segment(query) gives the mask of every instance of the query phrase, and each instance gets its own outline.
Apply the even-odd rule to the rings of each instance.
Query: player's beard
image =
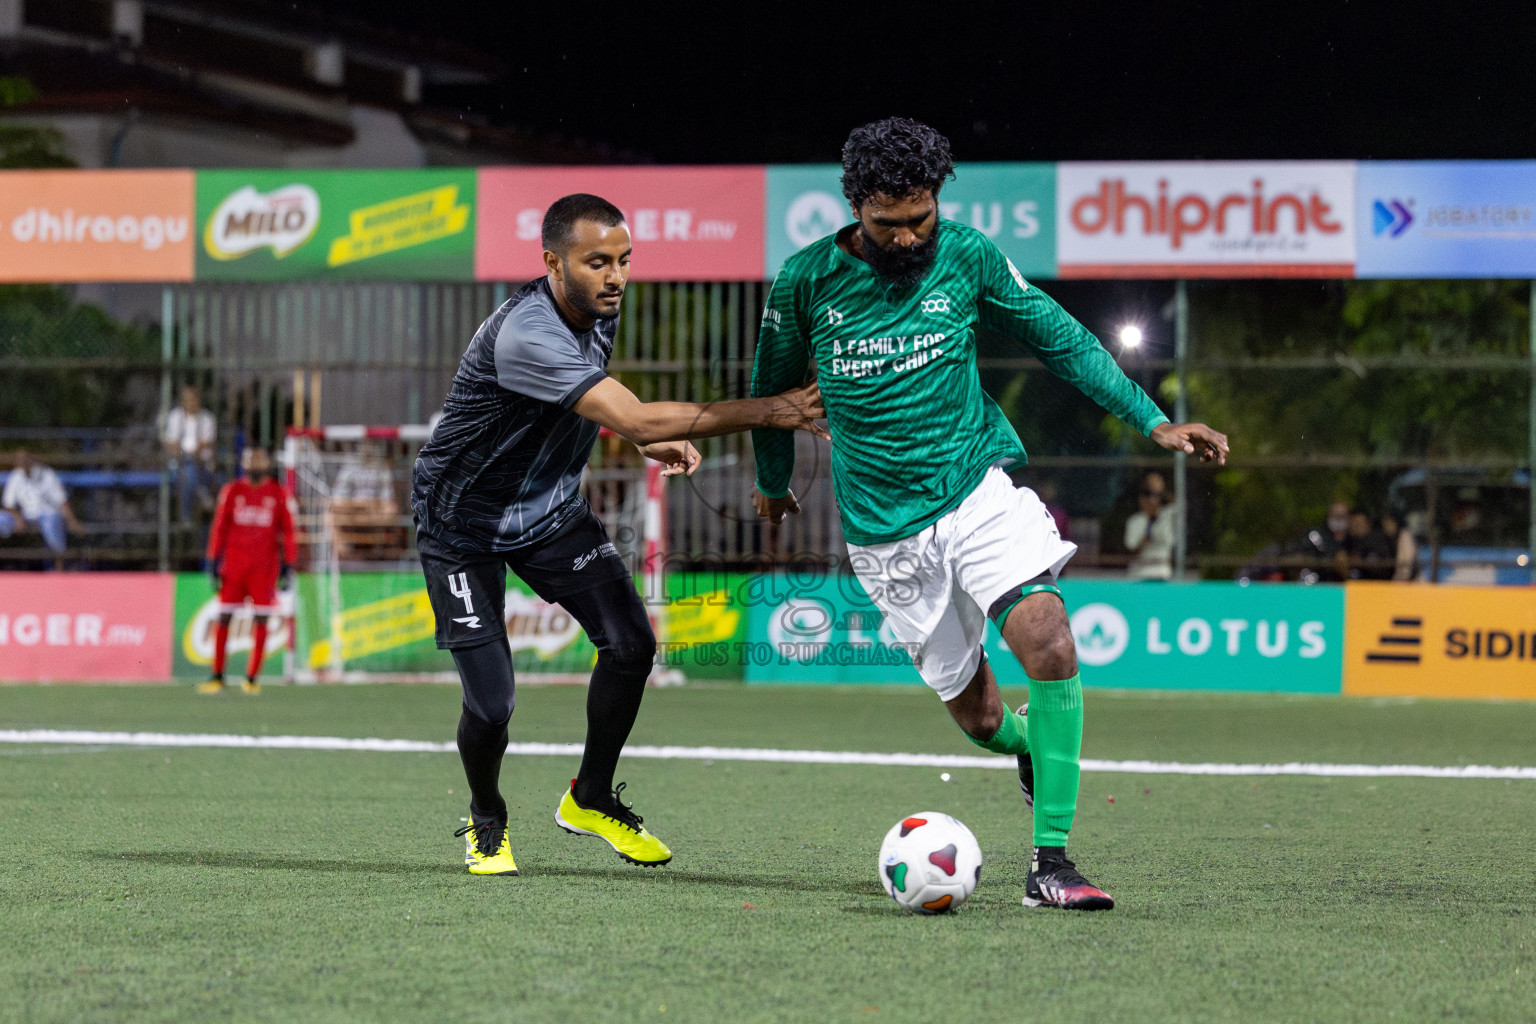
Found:
[[[936,223],[933,232],[927,241],[905,248],[896,246],[884,247],[877,244],[861,222],[859,226],[862,256],[887,283],[902,288],[913,287],[925,277],[936,255],[940,225]]]
[[[603,308],[598,301],[605,297],[612,297],[614,293],[600,292],[590,296],[568,287],[566,293],[567,301],[580,313],[597,321],[613,320],[619,318],[623,291],[622,287],[616,294],[621,301],[610,310]]]
[[[612,295],[605,296],[600,294],[589,299],[584,297],[575,304],[579,311],[597,321],[613,320],[619,318],[621,305],[616,305],[610,310],[599,305],[598,300]],[[622,290],[617,295],[622,300]]]

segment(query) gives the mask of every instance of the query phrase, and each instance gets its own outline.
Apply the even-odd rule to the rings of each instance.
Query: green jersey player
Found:
[[[856,221],[787,259],[770,290],[757,351],[752,394],[769,396],[804,380],[814,368],[832,433],[831,470],[852,568],[919,670],[969,738],[986,749],[1018,757],[1021,787],[1034,815],[1033,853],[1023,904],[1106,910],[1114,901],[1077,871],[1065,850],[1077,803],[1083,713],[1081,683],[1067,615],[1054,579],[1077,548],[1062,538],[1034,492],[1014,487],[1003,469],[1026,459],[1021,442],[999,409],[980,387],[974,336],[978,327],[1013,337],[1050,369],[1163,447],[1225,463],[1228,439],[1203,424],[1172,424],[1086,330],[1028,281],[984,234],[938,216],[937,196],[954,169],[947,140],[928,126],[895,117],[854,130],[844,148],[842,187]],[[791,431],[754,430],[757,472],[756,510],[776,522],[799,508],[789,486],[795,455]],[[990,616],[1029,677],[1029,703],[1015,712],[1004,706],[981,645]]]

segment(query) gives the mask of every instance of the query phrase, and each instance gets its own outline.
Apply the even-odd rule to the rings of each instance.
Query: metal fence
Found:
[[[287,425],[423,423],[436,411],[474,329],[517,285],[346,284],[261,286],[202,284],[166,289],[162,411],[169,408],[179,383],[192,383],[209,396],[221,423],[234,427],[233,437],[272,446]],[[645,401],[669,400],[706,402],[747,396],[764,285],[753,283],[634,283],[629,290],[609,370]],[[802,443],[798,486],[811,512],[776,528],[758,524],[749,503],[753,474],[749,435],[739,434],[697,442],[704,461],[694,477],[669,488],[670,549],[681,565],[696,558],[736,563],[749,558],[842,553],[841,532],[831,494],[827,451],[807,436]],[[224,461],[232,467],[233,443]]]
[[[1370,455],[1334,449],[1318,438],[1239,437],[1234,467],[1221,476],[1108,430],[1033,359],[998,339],[982,339],[978,353],[983,382],[1018,417],[1031,460],[1020,481],[1056,492],[1082,552],[1074,566],[1113,570],[1127,559],[1118,540],[1140,472],[1158,467],[1177,484],[1186,514],[1187,566],[1206,575],[1230,578],[1256,559],[1265,545],[1233,524],[1234,501],[1263,507],[1267,492],[1314,495],[1309,512],[1273,501],[1277,549],[1264,555],[1295,575],[1316,557],[1292,544],[1307,516],[1322,512],[1319,495],[1352,490],[1379,507],[1409,499],[1427,507],[1422,540],[1437,546],[1457,541],[1468,486],[1492,486],[1482,522],[1499,502],[1530,522],[1530,450],[1536,447],[1532,357],[1525,324],[1504,352],[1384,352],[1363,357],[1318,351],[1233,352],[1210,345],[1192,311],[1220,285],[1180,286],[1166,309],[1165,345],[1124,365],[1175,417],[1216,418],[1221,401],[1263,380],[1267,390],[1317,391],[1342,378],[1359,379],[1356,402],[1403,387],[1409,373],[1445,374],[1447,380],[1504,382],[1497,417],[1523,419],[1531,441],[1455,451],[1428,443],[1416,450],[1380,446]],[[57,343],[22,345],[0,338],[0,373],[93,375],[143,407],[134,425],[52,440],[26,431],[0,437],[0,469],[6,451],[26,442],[77,471],[115,472],[139,488],[119,499],[75,489],[88,510],[122,526],[81,556],[96,565],[196,567],[203,533],[178,523],[164,461],[148,432],[184,382],[196,385],[221,424],[219,473],[227,479],[240,446],[276,446],[289,425],[423,423],[435,412],[474,329],[516,284],[333,283],[264,285],[195,284],[159,290],[159,352],[63,351]],[[645,400],[713,401],[747,396],[765,284],[743,283],[632,283],[609,369]],[[699,441],[705,463],[695,477],[669,486],[668,532],[675,564],[759,565],[786,557],[840,558],[844,553],[825,444],[800,434],[795,487],[806,511],[777,528],[758,522],[749,504],[754,475],[749,434]],[[628,472],[609,451],[594,466],[595,486],[610,472]],[[10,543],[0,549],[6,565],[25,557]],[[145,487],[145,473],[160,471],[159,487]]]

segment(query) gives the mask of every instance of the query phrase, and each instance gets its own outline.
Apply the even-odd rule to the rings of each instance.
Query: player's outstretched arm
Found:
[[[637,445],[648,445],[659,442],[712,437],[760,427],[803,430],[830,440],[828,431],[815,421],[825,416],[818,387],[814,382],[774,396],[704,404],[681,402],[641,402],[629,389],[610,376],[590,388],[572,407],[576,413],[614,431]]]
[[[1192,454],[1199,453],[1202,462],[1214,462],[1218,465],[1225,465],[1230,451],[1228,437],[1202,423],[1175,424],[1170,422],[1163,422],[1153,429],[1149,436],[1155,442],[1165,449]]]

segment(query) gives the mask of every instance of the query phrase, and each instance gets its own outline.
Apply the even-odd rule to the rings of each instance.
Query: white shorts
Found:
[[[1004,470],[994,465],[961,504],[920,533],[894,542],[868,546],[849,544],[850,560],[857,577],[884,616],[895,639],[915,651],[913,661],[924,681],[946,702],[960,695],[979,668],[988,614],[1015,591],[1045,575],[1053,580],[1078,548],[1062,538],[1052,517],[1032,489],[1014,487]]]

